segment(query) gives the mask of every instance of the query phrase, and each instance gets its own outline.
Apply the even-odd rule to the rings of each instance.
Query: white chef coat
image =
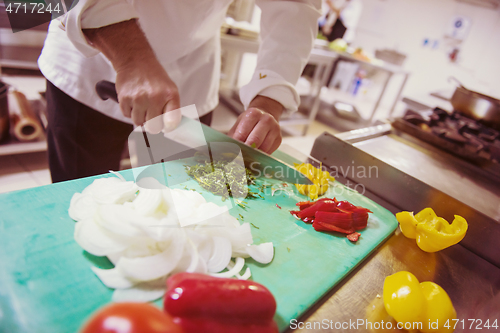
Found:
[[[88,44],[82,29],[97,28],[136,18],[158,59],[179,89],[181,106],[195,104],[200,116],[214,109],[218,102],[218,91],[220,75],[220,28],[231,0],[100,0],[79,0],[75,6],[59,19],[51,22],[45,44],[38,62],[40,69],[46,78],[65,93],[82,103],[111,117],[132,124],[131,119],[123,116],[118,105],[112,101],[102,101],[95,92],[95,84],[102,79],[115,82],[116,73],[108,59],[96,49]],[[317,20],[320,14],[321,0],[256,0],[257,5],[262,9],[261,26],[261,42],[255,74],[249,83],[240,89],[240,97],[246,109],[255,96],[262,95],[275,99],[290,111],[297,110],[300,100],[294,87],[306,63],[317,33]]]

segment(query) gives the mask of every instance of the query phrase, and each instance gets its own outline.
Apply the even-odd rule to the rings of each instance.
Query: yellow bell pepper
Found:
[[[401,323],[414,322],[419,322],[419,314],[425,303],[425,298],[420,288],[419,281],[411,272],[402,271],[386,277],[384,282],[383,295],[384,305],[388,314],[392,316],[397,321]]]
[[[397,321],[400,328],[413,329],[417,329],[422,332],[427,333],[453,332],[453,320],[456,319],[456,312],[450,299],[445,290],[435,283],[428,281],[420,283],[414,275],[406,271],[401,271],[387,277],[384,282],[383,297],[384,305],[388,314],[390,315]]]
[[[328,172],[320,168],[316,168],[312,165],[308,163],[304,163],[300,164],[294,164],[295,168],[299,171],[305,174],[313,183],[313,185],[294,184],[300,193],[307,196],[312,200],[318,199],[318,196],[322,195],[328,190],[329,186],[329,182],[336,180]]]
[[[426,333],[430,333],[453,332],[454,323],[453,319],[457,318],[455,309],[446,291],[434,282],[427,281],[420,283],[421,290],[426,300],[426,306],[422,312],[423,328],[419,331]],[[447,324],[447,328],[443,326]]]
[[[436,252],[458,243],[464,238],[468,227],[467,221],[462,217],[456,214],[454,221],[450,224],[444,219],[437,216],[431,208],[425,208],[414,216],[412,212],[405,211],[395,214],[400,225],[400,229],[405,236],[412,239],[416,239],[417,244],[423,251],[430,252]]]

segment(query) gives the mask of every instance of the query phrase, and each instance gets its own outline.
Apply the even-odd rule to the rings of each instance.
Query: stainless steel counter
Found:
[[[419,146],[406,135],[391,133],[367,140],[354,143],[354,146],[371,155],[437,189],[492,218],[500,223],[500,183],[489,178],[485,175],[476,172],[467,162],[423,142]]]
[[[395,133],[388,124],[374,128],[359,130],[338,135],[343,141],[325,133],[316,140],[311,156],[338,173],[337,179],[345,184],[348,180],[351,185],[362,184],[365,195],[392,211],[411,210],[417,211],[427,206],[433,207],[438,214],[450,220],[452,213],[467,216],[470,228],[466,239],[459,244],[435,253],[425,253],[417,247],[415,241],[404,237],[398,229],[393,236],[371,255],[291,327],[300,332],[377,332],[376,327],[389,321],[395,327],[395,323],[385,311],[382,299],[383,283],[386,276],[402,270],[410,271],[421,281],[433,281],[445,289],[451,298],[460,320],[455,332],[471,332],[479,320],[500,323],[500,257],[498,211],[500,204],[498,183],[475,173],[464,164],[456,161],[438,150],[434,151],[428,147],[418,145]],[[345,172],[348,166],[377,166],[378,174],[365,178],[355,173]],[[465,205],[461,201],[471,204],[475,209]]]

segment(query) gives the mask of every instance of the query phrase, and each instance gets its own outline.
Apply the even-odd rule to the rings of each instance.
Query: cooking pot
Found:
[[[457,111],[469,117],[479,121],[490,127],[500,130],[500,100],[494,98],[465,88],[456,78],[450,78],[458,83],[459,86],[456,89],[450,101],[455,111]]]

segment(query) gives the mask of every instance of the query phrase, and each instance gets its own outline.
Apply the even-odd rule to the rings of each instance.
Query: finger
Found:
[[[180,108],[180,99],[178,94],[175,94],[175,96],[167,102],[163,110],[164,113],[163,118],[163,132],[167,133],[177,128],[180,123],[182,119],[182,114]]]
[[[131,98],[124,97],[119,99],[119,105],[121,109],[123,115],[128,118],[131,118],[132,110],[132,105]]]
[[[267,153],[270,154],[271,154],[278,149],[282,142],[282,140],[281,135],[277,137],[274,142],[271,146],[271,147]]]
[[[277,135],[276,131],[272,129],[271,129],[267,134],[263,141],[259,147],[260,150],[267,153],[269,152],[276,139]]]
[[[277,126],[275,119],[270,115],[264,112],[261,116],[259,121],[251,132],[248,136],[245,142],[247,144],[261,149],[261,146],[269,132],[271,132]]]
[[[180,108],[179,108],[172,111],[165,112],[163,115],[163,130],[166,134],[167,133],[177,128],[180,123],[182,119],[182,113]]]
[[[135,124],[139,126],[144,124],[146,120],[146,114],[148,109],[150,105],[150,101],[147,95],[145,94],[141,94],[132,98],[133,103],[132,110],[132,114],[131,116],[134,123]]]
[[[249,135],[252,131],[259,121],[262,111],[249,109],[243,114],[241,119],[232,136],[236,140],[246,142]]]
[[[164,112],[167,112],[179,109],[180,107],[180,97],[177,91],[171,93],[167,102],[164,109]]]
[[[151,106],[147,109],[146,114],[146,118],[145,127],[148,132],[153,134],[157,134],[162,131],[163,125],[163,119],[162,114],[163,110],[163,106],[159,105],[154,105],[156,106]]]
[[[239,116],[235,123],[231,128],[227,134],[229,137],[233,137],[234,134],[236,129],[239,124],[241,118]]]
[[[132,120],[135,125],[140,126],[144,124],[145,120],[146,110],[142,108],[134,107],[132,110],[131,116]]]

